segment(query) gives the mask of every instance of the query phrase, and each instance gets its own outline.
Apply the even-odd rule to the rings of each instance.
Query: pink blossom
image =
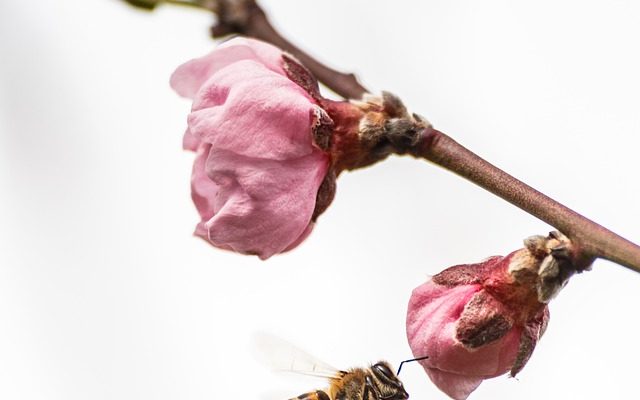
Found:
[[[286,71],[282,51],[271,45],[251,39],[235,38],[221,45],[209,54],[181,65],[171,77],[171,85],[180,95],[194,99],[184,139],[184,148],[197,152],[192,174],[192,198],[201,218],[194,233],[218,247],[248,254],[255,254],[263,259],[297,246],[312,230],[318,192],[329,171],[330,156],[314,142],[315,129],[323,122],[330,127],[332,122],[308,91],[290,79]],[[333,196],[324,194],[326,206]]]
[[[559,233],[553,233],[547,238],[538,236],[527,239],[525,248],[516,251],[504,257],[496,256],[476,264],[468,264],[451,267],[434,276],[413,291],[408,307],[406,327],[408,340],[413,353],[417,357],[428,356],[421,364],[434,384],[453,399],[463,400],[485,380],[509,372],[513,377],[524,367],[545,330],[549,319],[548,302],[566,283],[575,270],[567,251],[569,241]]]
[[[335,180],[341,171],[365,167],[381,160],[393,153],[406,153],[422,131],[431,128],[427,121],[407,111],[400,99],[386,92],[379,96],[366,95],[358,101],[334,101],[321,97],[316,78],[296,59],[269,44],[252,39],[236,38],[221,45],[208,55],[185,63],[176,70],[171,79],[171,85],[180,95],[194,99],[183,143],[185,148],[197,152],[192,175],[192,197],[201,218],[194,232],[215,246],[247,254],[257,254],[263,259],[295,247],[309,235],[316,219],[331,204],[335,191]]]

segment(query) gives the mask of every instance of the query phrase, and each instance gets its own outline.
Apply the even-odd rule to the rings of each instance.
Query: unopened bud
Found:
[[[558,232],[552,232],[548,237],[534,236],[525,240],[525,248],[519,249],[504,257],[499,256],[491,257],[480,263],[454,266],[444,270],[413,291],[408,307],[407,322],[407,336],[414,355],[429,355],[421,363],[431,380],[443,391],[456,400],[465,399],[485,379],[501,375],[509,371],[513,377],[524,367],[545,330],[549,319],[548,303],[562,289],[573,274],[582,270],[575,266],[576,252],[570,240]]]

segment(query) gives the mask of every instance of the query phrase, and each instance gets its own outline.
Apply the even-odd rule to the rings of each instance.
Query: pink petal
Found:
[[[309,223],[305,229],[300,236],[285,249],[282,251],[285,252],[290,251],[302,243],[311,233],[312,232],[315,225],[314,222],[309,222]]]
[[[184,148],[198,151],[192,177],[192,198],[202,219],[196,228],[196,234],[206,239],[215,246],[243,253],[256,254],[263,258],[293,248],[311,232],[313,225],[311,221],[319,186],[328,172],[329,156],[314,145],[310,117],[317,106],[311,96],[287,77],[283,68],[282,51],[272,46],[255,40],[238,38],[224,43],[207,56],[188,62],[178,68],[171,79],[172,86],[180,94],[194,99],[183,141]]]
[[[421,363],[430,376],[435,376],[443,386],[450,385],[452,393],[462,396],[468,388],[475,389],[478,377],[487,378],[504,374],[512,365],[518,351],[521,329],[513,328],[502,338],[474,350],[469,350],[456,339],[456,325],[467,302],[482,289],[480,285],[464,285],[449,287],[437,284],[430,280],[414,290],[409,303],[407,318],[407,335],[410,346],[415,357],[430,356]],[[450,393],[446,387],[440,387],[443,391]],[[435,375],[435,370],[442,373]]]
[[[215,201],[219,199],[220,193],[219,186],[206,175],[205,170],[206,162],[211,146],[206,144],[198,150],[193,166],[191,182],[192,194],[192,199],[202,219],[207,220],[214,216],[216,209]]]
[[[177,68],[170,78],[170,85],[178,94],[184,97],[193,98],[202,85],[206,81],[217,71],[235,62],[242,60],[254,60],[264,65],[269,69],[279,74],[284,75],[282,56],[282,51],[275,46],[253,39],[236,37],[220,45],[210,53],[202,57],[188,61]]]
[[[204,141],[212,144],[214,148],[230,150],[245,156],[275,159],[280,160],[300,157],[310,154],[314,149],[309,116],[315,106],[306,96],[303,90],[285,77],[278,75],[253,61],[240,61],[223,69],[212,76],[198,93],[193,106],[193,111],[188,118],[190,134]]]
[[[462,285],[450,288],[434,283],[430,278],[426,283],[416,288],[412,293],[409,303],[406,324],[408,337],[410,345],[418,347],[423,347],[422,339],[431,336],[440,336],[443,329],[449,326],[453,326],[461,314],[467,301],[476,293],[481,290],[481,285]],[[436,355],[428,353],[430,358]]]
[[[197,137],[195,136],[191,133],[189,128],[187,128],[184,134],[183,139],[183,149],[193,151],[197,151],[201,143],[201,140]]]
[[[442,371],[432,368],[425,368],[426,371],[429,377],[436,386],[454,400],[465,400],[482,382],[484,378],[477,376],[468,376]]]
[[[203,223],[209,240],[218,247],[228,247],[238,252],[259,255],[262,260],[289,248],[307,233],[314,207],[317,190],[328,168],[328,160],[326,155],[318,150],[307,156],[297,159],[284,161],[248,158],[225,150],[211,149],[205,169],[209,178],[216,183],[219,191],[216,195],[217,200],[213,202],[215,214]]]

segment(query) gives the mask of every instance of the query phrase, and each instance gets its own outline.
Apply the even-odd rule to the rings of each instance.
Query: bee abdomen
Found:
[[[317,391],[305,393],[300,395],[295,398],[289,399],[290,400],[331,400],[329,396],[326,392],[321,390],[317,390]]]

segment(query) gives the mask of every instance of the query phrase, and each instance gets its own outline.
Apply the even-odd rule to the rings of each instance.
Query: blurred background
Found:
[[[147,14],[117,0],[1,1],[0,7],[0,399],[195,399],[234,398],[282,400],[322,386],[325,382],[276,377],[251,357],[251,333],[264,330],[290,341],[341,369],[386,358],[395,365],[411,356],[404,331],[406,305],[412,289],[443,268],[513,251],[527,235],[545,234],[553,228],[450,173],[424,162],[397,156],[369,169],[341,175],[335,202],[320,219],[313,234],[298,249],[265,261],[218,250],[191,235],[198,218],[190,199],[189,179],[194,155],[180,149],[190,103],[172,92],[167,81],[175,67],[214,48],[207,31],[214,20],[207,12],[167,6]],[[367,87],[398,93],[407,105],[466,146],[527,183],[635,242],[640,241],[639,135],[640,129],[640,3],[633,1],[424,1],[262,0],[261,4],[284,35],[331,66],[357,73]],[[500,377],[484,382],[470,399],[615,399],[636,397],[640,292],[640,275],[605,261],[596,262],[592,271],[575,277],[551,306],[551,323],[529,363],[517,379]],[[401,377],[413,399],[445,399],[417,364],[404,366]]]

